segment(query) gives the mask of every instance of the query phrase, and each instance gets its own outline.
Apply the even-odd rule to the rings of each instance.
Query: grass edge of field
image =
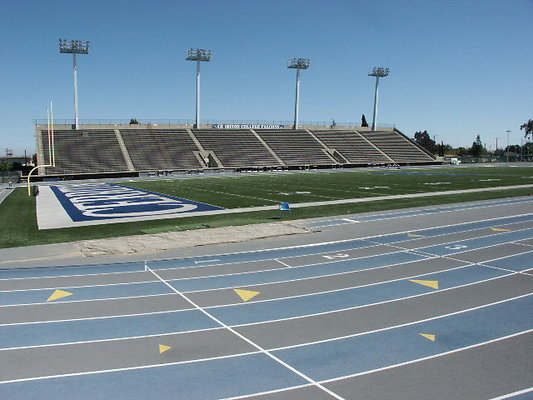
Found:
[[[5,248],[71,242],[86,240],[190,230],[231,226],[238,226],[272,222],[291,221],[332,216],[354,215],[363,213],[448,204],[526,196],[531,194],[531,188],[509,189],[503,188],[497,191],[434,196],[419,198],[398,199],[393,202],[384,199],[370,202],[296,208],[289,213],[281,214],[279,210],[263,211],[172,219],[165,219],[146,221],[44,230],[37,230],[35,203],[35,197],[27,197],[23,188],[18,188],[0,204],[0,248]]]

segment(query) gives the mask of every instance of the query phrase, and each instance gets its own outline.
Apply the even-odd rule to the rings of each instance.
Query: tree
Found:
[[[361,127],[368,127],[368,124],[366,118],[364,114],[362,114],[361,125]]]
[[[531,136],[533,137],[533,120],[529,119],[528,122],[525,123],[520,126],[520,129],[525,131],[525,137],[527,138]]]
[[[480,135],[478,134],[475,141],[474,141],[470,150],[470,154],[474,157],[479,157],[487,152],[483,145],[480,138]]]
[[[416,143],[427,150],[431,153],[435,153],[437,151],[437,147],[435,141],[431,139],[431,138],[427,131],[419,131],[414,134],[414,139]]]

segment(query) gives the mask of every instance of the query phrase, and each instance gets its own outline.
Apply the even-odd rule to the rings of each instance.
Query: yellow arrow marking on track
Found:
[[[261,293],[262,292],[256,291],[251,291],[239,289],[234,289],[235,293],[244,301],[248,301]]]
[[[501,228],[489,228],[493,231],[500,232],[509,232],[512,230]]]
[[[437,335],[429,334],[418,333],[422,336],[432,341],[435,341],[436,340],[436,336]]]
[[[409,237],[416,237],[421,238],[425,237],[424,235],[412,234],[410,233],[406,235]]]
[[[47,299],[47,302],[53,301],[62,298],[67,297],[73,295],[73,293],[61,290],[55,290],[53,294]]]
[[[161,354],[171,349],[173,348],[170,346],[163,345],[159,344],[159,353]]]
[[[436,289],[439,289],[439,281],[423,280],[409,280],[412,282],[426,286]]]

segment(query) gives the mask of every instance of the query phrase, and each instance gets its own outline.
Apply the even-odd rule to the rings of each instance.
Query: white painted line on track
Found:
[[[150,271],[160,280],[173,290],[177,294],[188,302],[216,323],[222,326],[235,335],[252,346],[260,351],[260,352],[299,376],[308,382],[339,400],[345,400],[345,399],[301,372],[288,364],[243,335],[238,332],[211,314],[174,288],[153,271],[146,265],[145,267]]]
[[[532,387],[525,389],[511,393],[497,397],[489,399],[490,400],[503,400],[507,399],[524,394],[526,394],[533,391],[533,387]]]
[[[16,379],[3,381],[0,381],[0,385],[12,383],[34,381],[78,376],[102,374],[107,373],[128,371],[163,367],[168,366],[172,366],[191,363],[191,364],[208,361],[226,359],[250,355],[258,354],[262,353],[259,351],[254,351],[252,352],[213,357],[199,359],[188,361],[184,361],[140,366],[119,368],[75,373],[71,373],[37,377]]]
[[[219,400],[237,400],[264,395],[279,393],[292,390],[304,388],[313,386],[310,384],[304,384],[306,385],[301,385],[295,386],[279,389],[269,391],[261,392],[239,396],[223,398]]]
[[[281,264],[287,268],[293,268],[292,266],[288,264],[283,262],[276,258],[276,259],[273,260]],[[252,271],[255,272],[262,272],[265,270],[260,270],[262,271]],[[308,266],[307,264],[306,266]]]
[[[474,307],[428,318],[410,322],[373,330],[358,333],[320,340],[293,345],[274,348],[270,348],[269,351],[275,351],[289,349],[330,342],[356,337],[399,328],[435,320],[452,316],[466,313],[480,309],[489,307],[527,297],[533,295],[532,293],[522,295]]]
[[[348,375],[330,379],[321,381],[319,382],[323,384],[334,382],[349,378],[370,374],[382,371],[416,363],[427,360],[446,356],[455,353],[468,350],[504,340],[510,339],[521,335],[526,334],[533,332],[533,328],[525,331],[502,337],[479,343],[461,348],[417,359],[372,370]]]
[[[27,306],[39,306],[46,305],[53,306],[59,304],[66,304],[86,302],[107,301],[119,300],[130,299],[141,299],[147,297],[170,296],[174,293],[165,293],[163,294],[157,294],[138,296],[115,297],[111,298],[90,299],[82,300],[66,300],[54,303],[54,302],[30,303],[17,304],[7,305],[0,305],[0,308],[16,307]]]
[[[388,300],[356,306],[340,309],[321,312],[291,317],[282,318],[265,321],[232,325],[234,327],[240,327],[265,324],[275,322],[279,322],[318,316],[327,314],[331,314],[363,308],[400,301],[431,295],[436,293],[440,293],[477,284],[499,279],[513,275],[514,274],[508,274],[466,284],[430,292]]]

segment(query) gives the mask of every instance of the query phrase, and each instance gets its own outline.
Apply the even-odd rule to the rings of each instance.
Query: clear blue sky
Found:
[[[359,121],[363,113],[371,121],[374,80],[366,75],[372,66],[390,67],[391,75],[381,81],[379,121],[392,124],[410,137],[420,129],[453,146],[471,146],[477,134],[492,149],[498,136],[500,145],[506,145],[506,130],[511,129],[511,144],[521,142],[519,126],[533,116],[533,0],[149,0],[0,0],[0,154],[10,147],[18,154],[35,150],[33,119],[45,119],[48,101],[54,101],[55,118],[73,118],[72,60],[70,55],[58,53],[58,38],[91,40],[90,54],[79,57],[80,118],[169,118],[194,119],[194,63],[185,61],[186,50],[191,47],[213,49],[213,61],[202,65],[202,118],[226,120],[289,120],[293,119],[294,71],[285,67],[291,57],[311,58],[311,68],[302,72],[300,121]]]

